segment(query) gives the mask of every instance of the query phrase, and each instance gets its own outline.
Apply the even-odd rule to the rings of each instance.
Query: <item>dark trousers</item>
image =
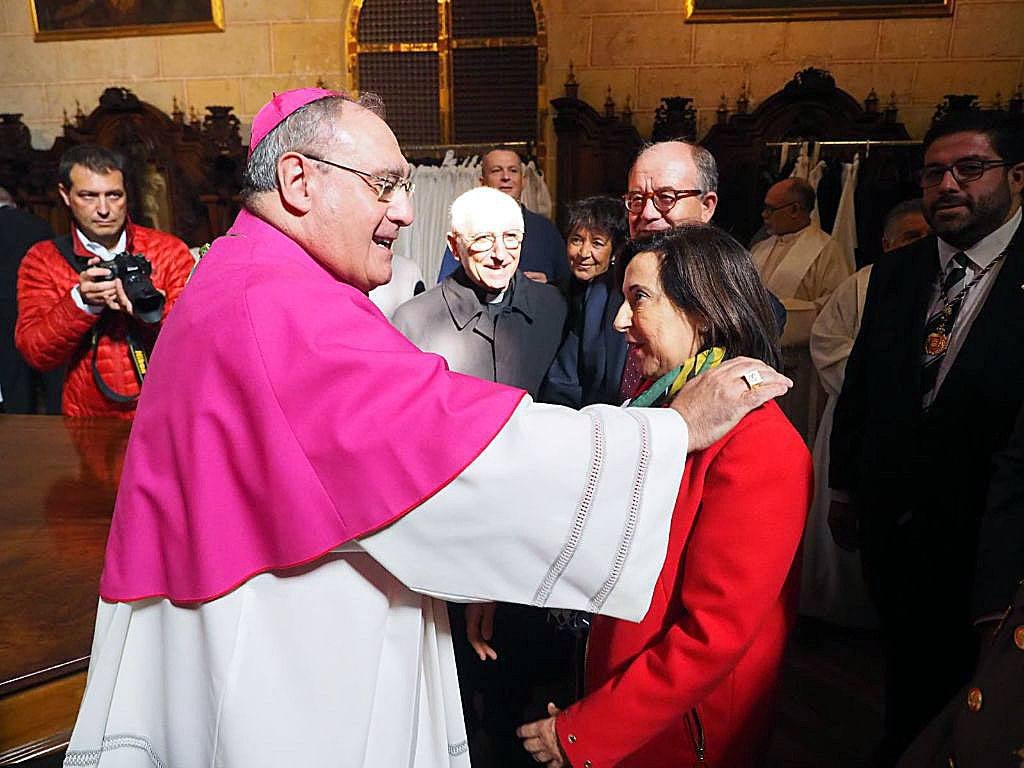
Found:
[[[977,643],[969,612],[970,575],[969,558],[973,540],[967,531],[957,536],[955,527],[936,537],[936,529],[916,513],[909,520],[862,523],[862,561],[869,592],[879,613],[886,664],[884,734],[877,765],[892,766],[909,744],[971,676],[977,657]]]
[[[499,604],[496,611],[494,636],[491,644],[499,655],[497,660],[480,661],[466,639],[464,606],[449,604],[449,613],[464,714],[469,741],[471,760],[475,768],[533,768],[536,764],[522,746],[514,732],[521,724],[547,716],[546,705],[549,700],[562,708],[573,702],[578,661],[576,657],[576,638],[572,633],[559,629],[549,621],[547,609],[510,604]]]

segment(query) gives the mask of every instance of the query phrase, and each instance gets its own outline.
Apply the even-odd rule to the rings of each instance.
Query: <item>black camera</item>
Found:
[[[164,295],[155,288],[149,277],[152,272],[152,264],[141,254],[119,253],[113,260],[97,266],[103,266],[109,269],[109,280],[120,278],[126,295],[132,304],[135,316],[143,322],[153,324],[161,321],[165,299]]]

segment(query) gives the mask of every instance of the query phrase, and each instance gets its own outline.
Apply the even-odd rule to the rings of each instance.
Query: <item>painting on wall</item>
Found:
[[[224,31],[223,0],[163,0],[156,2],[149,0],[29,0],[37,41],[116,37],[197,32]]]
[[[818,19],[942,16],[952,15],[954,0],[685,0],[685,7],[690,22],[725,22]]]

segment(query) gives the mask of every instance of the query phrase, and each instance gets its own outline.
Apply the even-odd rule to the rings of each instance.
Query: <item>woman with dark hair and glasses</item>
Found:
[[[611,325],[623,301],[612,268],[629,235],[625,213],[620,199],[604,196],[594,196],[576,202],[570,207],[566,244],[571,277],[569,291],[570,307],[566,335],[542,387],[539,400],[578,408],[597,403],[619,405],[624,398],[619,394],[626,353],[625,340]]]
[[[773,401],[749,414],[718,443],[688,456],[671,528],[668,552],[649,611],[639,625],[598,616],[593,619],[587,658],[587,694],[561,713],[549,704],[550,717],[519,728],[524,747],[539,761],[550,765],[658,767],[701,765],[741,768],[755,764],[766,743],[772,718],[772,702],[786,638],[795,618],[800,575],[797,554],[812,493],[811,457],[800,437]],[[710,225],[696,223],[632,242],[622,254],[624,303],[615,321],[646,380],[626,407],[664,405],[691,380],[729,357],[748,356],[779,365],[778,335],[766,292],[747,251],[728,235]],[[750,388],[759,386],[758,375],[743,376]]]

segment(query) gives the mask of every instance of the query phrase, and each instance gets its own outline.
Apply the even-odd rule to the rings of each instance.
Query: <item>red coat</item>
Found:
[[[773,695],[787,635],[795,618],[799,583],[799,545],[813,490],[811,457],[803,441],[773,402],[749,414],[722,440],[688,458],[671,525],[668,552],[648,613],[639,624],[596,616],[587,649],[587,695],[555,719],[559,739],[574,768],[618,766],[678,768],[697,764],[695,744],[688,732],[687,715],[696,706],[705,737],[707,765],[711,768],[741,768],[752,765],[764,747],[771,721]]]
[[[79,283],[78,275],[59,252],[53,241],[43,241],[32,247],[21,262],[17,281],[18,315],[15,332],[16,347],[30,365],[44,372],[67,364],[61,410],[67,416],[116,416],[130,419],[134,414],[136,402],[116,403],[104,397],[95,384],[92,371],[91,331],[101,316],[84,312],[71,297],[71,289]],[[165,316],[180,294],[194,263],[186,245],[175,236],[128,223],[127,248],[134,253],[143,253],[152,265],[151,279],[155,287],[166,292]],[[138,395],[139,388],[128,353],[125,332],[130,322],[143,344],[150,348],[158,329],[133,320],[124,314],[107,311],[109,325],[98,343],[97,367],[107,385],[117,393],[130,396]],[[76,255],[88,259],[90,255],[72,232],[72,242]]]

